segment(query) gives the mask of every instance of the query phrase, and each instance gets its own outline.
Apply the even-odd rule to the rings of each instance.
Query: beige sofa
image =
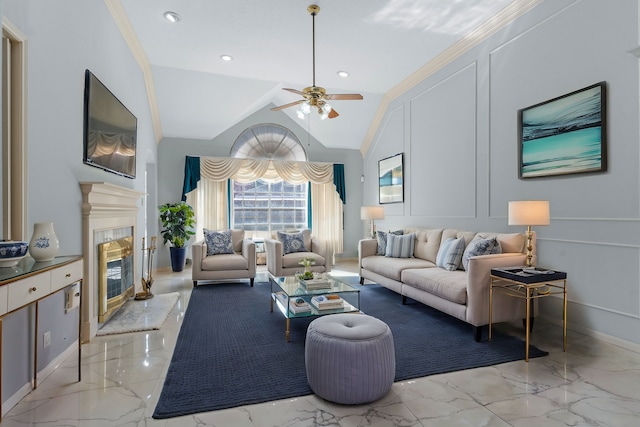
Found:
[[[249,279],[250,286],[254,286],[254,281],[256,274],[256,261],[255,242],[248,238],[244,238],[244,230],[231,230],[233,250],[235,253],[211,255],[207,256],[207,246],[204,240],[198,241],[192,244],[192,254],[193,258],[192,273],[192,279],[194,288],[198,285],[198,281],[218,281],[232,279]]]
[[[360,283],[367,279],[386,287],[402,295],[402,301],[405,305],[407,297],[451,315],[472,325],[476,342],[481,339],[482,326],[489,324],[489,297],[490,269],[495,268],[524,265],[526,260],[525,235],[518,233],[514,234],[480,233],[450,229],[411,228],[403,230],[404,234],[415,233],[414,256],[409,258],[394,258],[376,254],[379,243],[374,239],[364,239],[359,242],[359,257]],[[475,236],[487,239],[495,236],[500,245],[503,253],[470,257],[466,271],[461,267],[454,271],[449,271],[436,265],[436,258],[441,244],[450,238],[464,238],[466,248]],[[525,307],[522,300],[494,292],[493,323],[525,319]],[[535,262],[535,233],[532,242]]]
[[[333,255],[331,245],[311,235],[309,228],[288,232],[285,234],[295,234],[300,233],[303,235],[305,250],[300,252],[284,253],[283,243],[274,236],[274,238],[264,240],[266,255],[267,268],[269,273],[275,277],[295,275],[296,273],[304,270],[303,266],[299,264],[302,259],[308,258],[313,260],[313,265],[310,267],[311,271],[322,273],[331,271]]]

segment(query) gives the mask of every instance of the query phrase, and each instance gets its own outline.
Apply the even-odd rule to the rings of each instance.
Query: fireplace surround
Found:
[[[132,242],[132,261],[133,278],[140,277],[138,266],[138,253],[135,249],[139,229],[144,231],[144,223],[139,221],[139,210],[142,205],[144,193],[134,190],[103,182],[81,182],[80,186],[83,196],[82,210],[83,226],[83,250],[84,264],[82,296],[83,300],[82,325],[82,336],[83,342],[89,341],[97,332],[100,321],[99,316],[100,307],[98,267],[98,245],[108,241],[121,239],[131,236]]]

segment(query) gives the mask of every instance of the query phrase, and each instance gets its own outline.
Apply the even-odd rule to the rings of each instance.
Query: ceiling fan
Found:
[[[339,115],[327,101],[334,100],[362,100],[363,96],[359,94],[327,94],[325,89],[316,85],[315,80],[315,16],[319,13],[320,9],[318,5],[311,5],[306,9],[312,17],[312,45],[313,67],[313,77],[312,86],[299,90],[287,88],[282,89],[300,95],[305,98],[294,102],[272,108],[273,112],[294,106],[300,105],[298,112],[299,118],[304,118],[304,114],[309,114],[312,108],[316,108],[322,119],[329,118],[334,118]]]

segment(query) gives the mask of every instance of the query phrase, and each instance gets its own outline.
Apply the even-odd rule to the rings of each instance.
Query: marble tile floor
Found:
[[[189,269],[180,274],[165,270],[155,273],[153,292],[157,294],[177,291],[182,295],[161,330],[97,337],[83,346],[81,383],[76,382],[76,355],[71,356],[34,390],[7,413],[0,425],[4,427],[27,426],[144,426],[158,427],[189,426],[243,427],[293,426],[523,426],[640,426],[640,354],[570,330],[567,353],[562,352],[561,326],[537,320],[531,342],[551,354],[546,357],[463,371],[395,383],[387,396],[371,404],[347,406],[327,402],[313,395],[164,420],[151,419],[160,392],[192,288]],[[346,273],[357,271],[355,263],[342,263],[336,268]],[[523,331],[516,326],[498,325],[502,330],[522,336]],[[267,278],[263,270],[260,279]]]

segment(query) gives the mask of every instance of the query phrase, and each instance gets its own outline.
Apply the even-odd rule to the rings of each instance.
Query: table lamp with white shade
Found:
[[[372,238],[375,238],[375,220],[380,219],[384,219],[384,207],[380,206],[362,206],[361,209],[361,220],[371,220],[371,225],[370,232]]]
[[[527,240],[527,248],[526,265],[529,267],[533,266],[532,260],[533,256],[532,251],[532,235],[531,226],[550,225],[550,218],[549,201],[531,200],[533,201],[510,201],[508,205],[508,225],[516,225],[527,226],[526,236]]]

